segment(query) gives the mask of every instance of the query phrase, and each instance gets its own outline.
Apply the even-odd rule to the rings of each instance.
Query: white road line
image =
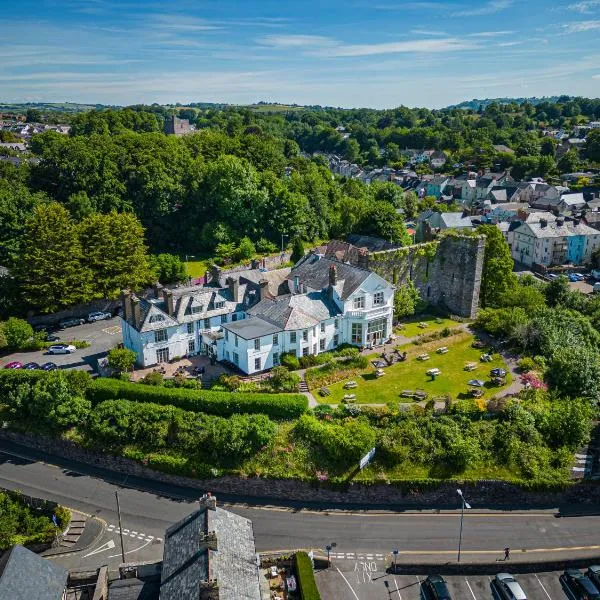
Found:
[[[473,598],[473,600],[477,600],[477,599],[466,577],[465,576],[465,581]]]
[[[129,533],[129,529],[123,529],[122,531],[125,533]]]
[[[139,533],[135,531],[130,532],[134,535],[137,535]]]
[[[545,587],[542,583],[537,574],[535,576],[542,589],[546,595],[549,600],[552,600],[551,596],[550,596]]]
[[[356,593],[347,579],[344,575],[339,569],[337,566],[336,569],[341,576],[344,580],[350,589],[356,600],[360,600]]]
[[[147,541],[147,542],[137,548],[128,551],[123,554],[129,554],[140,550],[147,546],[150,542],[151,541]],[[118,555],[113,555],[108,557],[108,558],[121,557],[121,554],[116,554]]]
[[[154,536],[150,535],[146,536],[148,538],[146,539],[153,540],[154,538]]]
[[[163,541],[162,538],[158,537],[156,538],[155,538],[158,542],[162,542]]]
[[[137,536],[137,539],[142,540],[146,539],[144,535],[141,535]],[[147,540],[150,541],[152,540]]]
[[[394,582],[396,590],[396,591],[398,594],[399,599],[402,600],[402,597],[399,589],[398,586],[396,579],[394,577]]]

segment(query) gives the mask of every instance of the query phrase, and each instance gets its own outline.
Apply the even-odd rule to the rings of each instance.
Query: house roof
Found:
[[[234,322],[223,324],[222,328],[244,339],[249,340],[281,332],[282,328],[259,317],[250,317],[245,319]]]
[[[450,213],[441,213],[440,216],[441,220],[447,228],[461,228],[472,227],[472,223],[471,216],[463,216],[463,213],[455,212]]]
[[[170,527],[165,531],[163,565],[160,596],[161,600],[199,600],[201,582],[217,581],[219,600],[257,600],[261,598],[252,524],[250,520],[218,507],[211,509],[206,506],[202,507]],[[216,536],[216,550],[210,549],[211,545],[209,535],[214,532]]]
[[[543,227],[542,222],[524,223],[517,229],[521,233],[526,233],[528,230],[533,237],[538,238],[571,237],[581,235],[600,235],[599,231],[588,226],[581,222],[577,223],[570,221],[562,221],[561,219],[560,224],[557,221],[549,222]]]
[[[498,151],[496,152],[510,153],[514,154],[513,150],[507,146],[502,144],[497,144],[499,145],[493,145],[494,150]]]
[[[45,559],[17,544],[7,551],[0,560],[0,600],[61,600],[67,583],[68,571],[52,562]]]
[[[587,203],[583,193],[571,193],[569,194],[563,194],[560,201],[568,206],[581,206]]]
[[[110,600],[159,600],[160,586],[159,582],[155,581],[145,581],[135,578],[130,579],[116,580],[111,582],[109,586],[109,596]]]

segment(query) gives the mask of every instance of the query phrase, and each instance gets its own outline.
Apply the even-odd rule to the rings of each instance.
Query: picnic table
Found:
[[[425,361],[430,359],[430,355],[427,353],[423,353],[419,355],[418,354],[417,359],[421,361]]]
[[[350,381],[349,381],[344,384],[344,389],[352,389],[357,388],[357,384],[356,381],[352,381],[354,380]]]
[[[480,358],[480,361],[483,362],[491,362],[493,359],[491,355],[489,354],[482,354]]]
[[[345,394],[342,399],[342,401],[347,401],[351,400],[356,399],[356,394],[352,393],[353,394]]]
[[[331,394],[330,390],[326,387],[321,387],[319,391],[320,395],[324,396],[328,396]]]
[[[485,391],[479,388],[473,388],[468,391],[469,395],[474,398],[479,398],[483,397]]]
[[[375,370],[375,377],[377,378],[381,377],[385,375],[385,371],[383,369],[379,368]]]
[[[472,371],[476,370],[477,366],[477,364],[472,362],[470,362],[466,364],[464,368],[465,371]]]
[[[441,370],[438,368],[432,368],[428,370],[427,370],[426,374],[432,376],[437,376],[441,374]]]
[[[410,398],[414,397],[415,393],[415,391],[411,390],[403,390],[400,394],[401,397],[406,397]]]
[[[423,329],[428,327],[428,324],[425,322],[420,322],[418,325],[418,327]]]
[[[439,354],[445,354],[449,352],[448,348],[444,346],[437,349],[436,352]]]

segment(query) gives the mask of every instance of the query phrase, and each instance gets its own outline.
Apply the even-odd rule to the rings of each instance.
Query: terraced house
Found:
[[[123,292],[122,299],[124,309],[122,323],[124,345],[136,352],[139,366],[149,366],[187,355],[205,354],[216,360],[231,363],[244,373],[250,374],[266,370],[278,365],[283,352],[293,352],[298,356],[321,353],[347,343],[362,347],[383,343],[392,332],[394,286],[372,271],[318,254],[308,254],[292,268],[263,272],[258,269],[229,273],[224,283],[218,269],[213,269],[207,285],[169,289],[156,287],[154,297],[150,299],[139,298],[129,292]]]

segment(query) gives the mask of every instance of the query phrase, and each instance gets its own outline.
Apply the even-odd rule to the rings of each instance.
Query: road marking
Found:
[[[147,545],[151,543],[149,540],[142,545],[137,548],[128,551],[123,554],[128,554],[139,551],[140,550],[147,546]],[[108,558],[121,557],[121,554],[116,554],[118,555],[113,555],[108,557]]]
[[[394,582],[396,590],[396,591],[398,594],[399,599],[402,600],[402,597],[399,589],[398,586],[396,579],[394,577]]]
[[[84,558],[88,557],[107,550],[113,549],[115,547],[115,543],[112,539],[107,542],[101,546],[85,555],[84,554]]]
[[[477,599],[466,577],[465,576],[465,581],[473,598],[473,600],[477,600]]]
[[[545,587],[542,583],[537,574],[535,574],[535,576],[542,589],[546,595],[549,600],[552,600],[551,597],[547,591]]]
[[[336,569],[341,576],[344,580],[350,589],[356,600],[360,600],[353,588],[347,579],[337,566],[336,565]]]

